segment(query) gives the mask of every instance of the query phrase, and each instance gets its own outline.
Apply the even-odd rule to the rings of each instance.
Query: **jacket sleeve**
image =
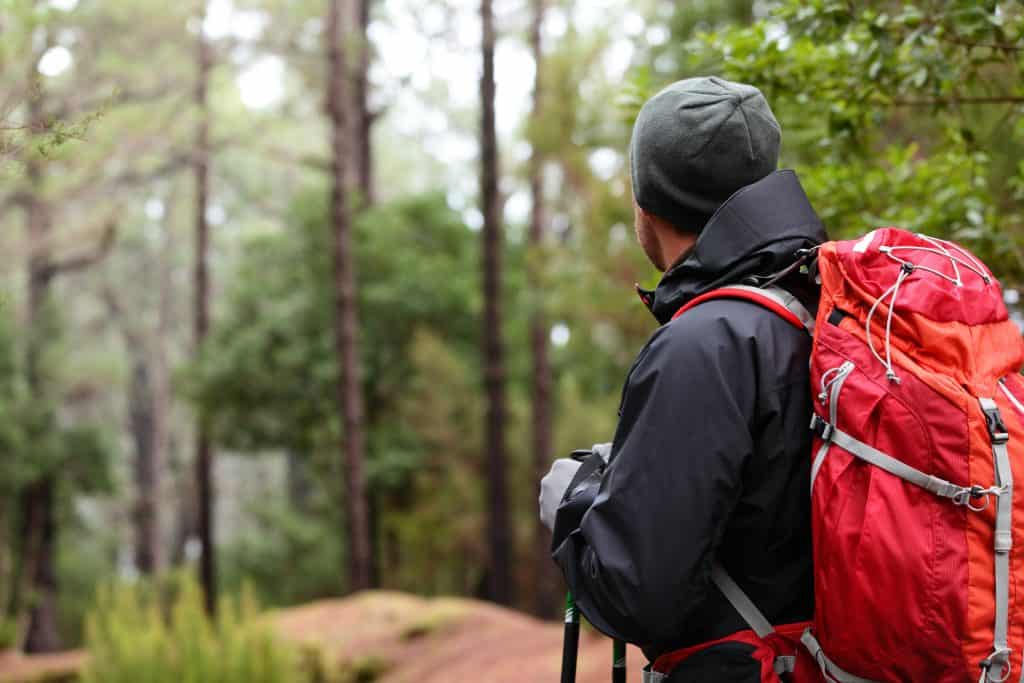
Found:
[[[574,514],[577,519],[557,520],[552,554],[565,575],[581,609],[589,621],[606,634],[645,646],[672,641],[710,587],[710,562],[741,491],[742,471],[753,450],[752,430],[757,396],[754,340],[741,338],[722,314],[722,305],[699,306],[686,316],[657,330],[627,377],[610,462],[602,477],[593,477],[570,488],[557,516]],[[579,498],[593,500],[580,511]]]

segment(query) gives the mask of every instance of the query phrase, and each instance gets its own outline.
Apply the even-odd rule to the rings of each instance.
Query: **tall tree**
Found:
[[[127,383],[126,402],[128,409],[128,424],[135,450],[133,469],[136,497],[132,507],[135,569],[142,575],[149,575],[155,572],[161,560],[158,494],[165,442],[167,407],[165,362],[153,347],[162,346],[162,339],[158,336],[151,340],[134,326],[123,308],[116,290],[109,286],[104,293],[112,320],[120,329],[126,353],[130,360],[130,376]],[[160,331],[166,331],[166,326],[160,324]],[[162,309],[159,315],[162,323],[164,317]]]
[[[167,210],[160,222],[162,238],[152,247],[144,246],[145,240],[133,250],[125,244],[120,251],[129,258],[122,260],[134,265],[127,276],[146,282],[148,273],[156,277],[155,287],[141,287],[139,292],[126,291],[109,282],[102,291],[113,324],[122,337],[124,352],[129,360],[130,370],[126,388],[127,423],[134,447],[133,473],[135,490],[132,511],[135,568],[141,575],[151,575],[159,569],[165,557],[162,546],[160,490],[165,467],[168,443],[171,396],[167,352],[169,343],[174,337],[171,318],[173,291],[172,264],[175,245],[170,224],[172,212]],[[154,324],[148,324],[149,317],[141,313],[154,309]],[[146,294],[155,289],[156,301]],[[166,205],[174,206],[173,200]]]
[[[369,106],[369,71],[371,55],[371,46],[368,35],[371,0],[355,0],[351,4],[355,14],[353,25],[357,29],[353,36],[357,46],[355,52],[356,58],[352,70],[352,86],[354,97],[354,120],[353,139],[357,145],[356,164],[357,185],[364,206],[371,205],[375,202],[375,189],[373,179],[373,163],[371,133],[374,120],[374,115]]]
[[[330,224],[333,236],[334,324],[334,342],[339,372],[336,387],[336,396],[343,426],[342,442],[348,558],[348,580],[351,591],[371,587],[372,559],[364,467],[365,448],[364,415],[359,348],[359,319],[356,297],[356,277],[352,243],[352,227],[347,198],[346,170],[351,148],[352,94],[347,84],[342,19],[352,15],[342,7],[342,0],[329,0],[325,36],[327,87],[325,107],[331,128],[331,165]]]
[[[56,478],[53,472],[44,472],[41,477],[27,486],[21,497],[22,540],[22,577],[25,588],[18,597],[24,601],[30,598],[23,593],[31,592],[31,604],[27,613],[27,624],[23,623],[24,649],[29,652],[46,652],[61,649],[61,641],[57,625],[57,583],[55,560],[57,527],[55,515]],[[27,222],[29,249],[28,278],[28,343],[26,351],[26,367],[29,390],[33,398],[41,404],[45,403],[41,358],[46,332],[45,314],[54,275],[50,247],[52,228],[52,211],[44,196],[45,181],[43,160],[37,154],[27,153],[25,165],[29,191],[23,199]],[[34,130],[45,126],[45,94],[40,84],[37,93],[28,101],[29,127]],[[29,82],[36,82],[36,60],[30,60]],[[44,31],[47,40],[43,43],[49,43],[49,31]]]
[[[43,360],[44,353],[54,334],[52,293],[55,280],[60,276],[88,268],[106,256],[112,246],[115,234],[115,223],[110,219],[96,248],[90,253],[72,257],[59,258],[53,254],[54,212],[60,207],[47,194],[47,175],[44,158],[36,148],[26,148],[21,150],[26,176],[25,191],[17,198],[25,212],[28,237],[28,278],[26,373],[30,399],[37,408],[39,422],[31,426],[31,438],[41,445],[56,427],[56,413],[52,408],[52,391]],[[15,596],[24,648],[27,652],[46,652],[59,650],[62,645],[58,624],[58,585],[56,565],[58,530],[57,504],[59,467],[53,462],[45,462],[39,475],[22,490],[19,499],[22,544],[20,550],[20,587]],[[28,130],[44,132],[49,129],[48,96],[45,88],[36,78],[37,64],[42,53],[52,45],[50,30],[42,30],[42,50],[29,60],[28,82],[37,83],[36,91],[27,102]]]
[[[531,443],[534,460],[535,481],[539,481],[549,468],[552,452],[552,402],[551,398],[552,376],[548,346],[549,326],[543,306],[543,278],[542,255],[545,229],[545,209],[543,181],[543,156],[535,137],[541,124],[543,91],[542,86],[543,64],[542,28],[545,10],[545,0],[534,0],[530,37],[530,44],[535,66],[535,76],[530,130],[533,135],[529,174],[530,190],[532,202],[528,238],[532,253],[529,280],[533,296],[533,306],[529,326],[531,357]],[[549,554],[550,532],[537,518],[534,535],[534,610],[539,615],[550,614],[555,606],[555,568]]]
[[[152,88],[153,69],[138,66],[141,42],[149,55],[157,47],[145,39],[118,44],[118,61],[107,58],[111,36],[137,36],[122,29],[141,13],[137,7],[101,7],[87,3],[69,12],[45,2],[25,2],[4,15],[4,96],[0,105],[19,135],[5,136],[3,158],[18,167],[0,193],[0,206],[22,208],[26,226],[27,264],[23,374],[29,413],[18,421],[25,431],[24,452],[15,453],[8,443],[4,450],[17,464],[15,476],[18,539],[12,562],[0,564],[12,568],[4,607],[16,615],[24,649],[34,652],[59,648],[57,548],[62,525],[73,517],[69,497],[75,492],[106,487],[108,449],[101,430],[87,425],[93,418],[64,372],[69,354],[60,353],[61,328],[85,307],[75,305],[81,288],[56,293],[63,276],[87,270],[109,254],[115,240],[119,192],[185,166],[185,159],[172,159],[155,166],[150,152],[167,147],[173,136],[154,110],[138,118],[120,105],[160,105],[175,88],[174,66],[159,70],[159,84]],[[117,118],[116,135],[95,135],[92,126],[102,113],[105,122]],[[52,55],[63,53],[67,61],[62,69],[53,69]],[[160,17],[184,25],[174,8]],[[13,215],[0,210],[0,219]]]
[[[502,260],[503,238],[499,184],[498,148],[495,115],[495,86],[494,65],[495,35],[492,0],[481,0],[480,8],[482,31],[481,47],[483,68],[480,84],[481,108],[480,148],[481,152],[480,188],[483,219],[482,240],[482,267],[484,306],[483,331],[483,364],[487,408],[485,420],[485,435],[488,520],[488,541],[490,557],[488,594],[491,600],[508,605],[512,599],[511,562],[511,539],[507,486],[507,471],[505,447],[505,429],[506,413],[504,347],[502,329]]]
[[[207,334],[209,323],[209,229],[208,214],[210,149],[209,134],[210,112],[208,98],[209,73],[212,66],[212,52],[205,33],[206,0],[199,0],[199,27],[197,31],[197,77],[194,95],[194,104],[198,116],[194,154],[195,200],[195,248],[194,333],[197,352]],[[198,503],[198,523],[201,550],[199,572],[207,612],[212,614],[216,609],[217,597],[214,524],[213,456],[206,415],[200,410],[197,423],[195,468]]]

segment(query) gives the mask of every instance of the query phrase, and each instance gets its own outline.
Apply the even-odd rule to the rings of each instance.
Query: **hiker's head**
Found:
[[[684,79],[668,86],[645,103],[635,121],[630,147],[630,160],[637,236],[655,267],[665,271],[694,242],[716,209],[738,189],[761,179],[776,169],[781,133],[779,125],[762,93],[755,87],[714,77]]]

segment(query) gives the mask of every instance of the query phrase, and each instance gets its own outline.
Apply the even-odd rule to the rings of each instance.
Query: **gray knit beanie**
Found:
[[[714,77],[689,78],[672,84],[644,103],[634,125],[630,149],[633,194],[640,207],[685,231],[699,233],[718,206],[741,187],[755,182],[777,169],[781,129],[762,93],[755,87]]]

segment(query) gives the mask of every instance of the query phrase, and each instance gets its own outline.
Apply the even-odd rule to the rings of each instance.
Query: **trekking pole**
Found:
[[[613,646],[612,683],[625,683],[627,674],[626,661],[626,644],[623,640],[613,639]]]
[[[572,592],[568,591],[566,596],[565,611],[561,683],[575,683],[579,637],[579,615]]]

